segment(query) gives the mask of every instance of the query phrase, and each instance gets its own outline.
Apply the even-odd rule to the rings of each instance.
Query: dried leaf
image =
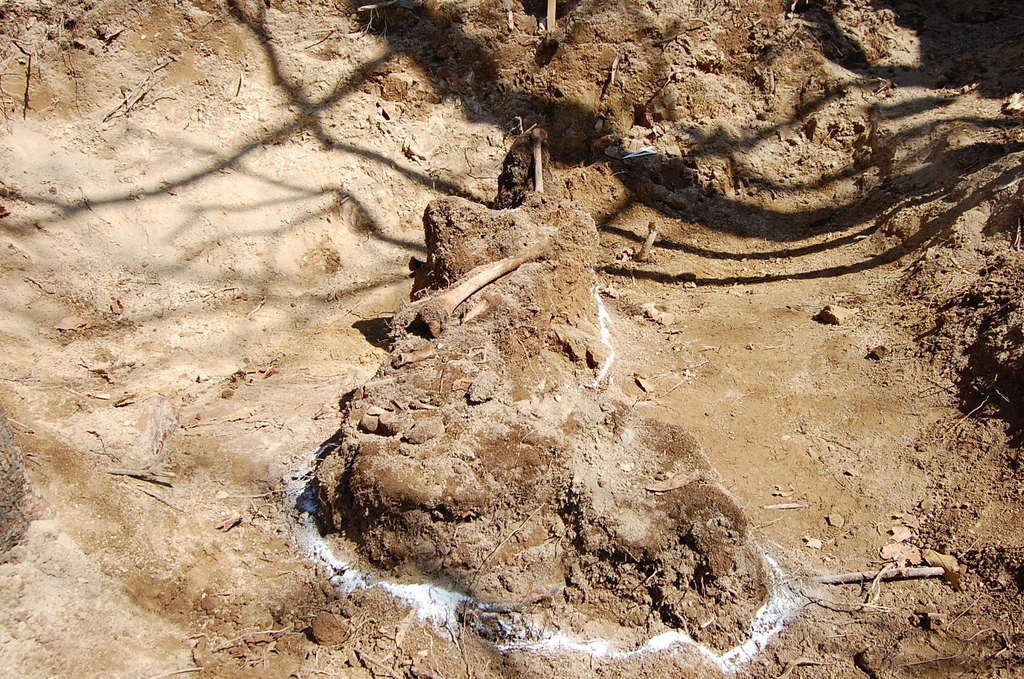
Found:
[[[236,515],[228,518],[218,525],[217,529],[223,532],[226,532],[239,525],[242,523],[243,519],[242,515]]]
[[[82,330],[91,327],[92,324],[88,321],[80,317],[74,316],[67,316],[63,318],[56,324],[55,329],[61,332]]]
[[[912,537],[912,532],[908,526],[898,525],[890,529],[891,539],[894,542],[904,542]]]
[[[943,568],[947,580],[955,590],[960,590],[961,574],[960,567],[955,557],[951,555],[940,554],[930,549],[926,549],[922,551],[922,557],[929,566]]]
[[[917,547],[903,542],[891,542],[880,548],[880,554],[881,558],[887,561],[895,561],[902,565],[907,564],[915,565],[921,563],[921,554]]]
[[[634,378],[635,382],[640,389],[646,393],[651,393],[654,389],[653,385],[650,380],[640,375],[635,375]]]
[[[687,472],[680,472],[665,480],[644,486],[646,490],[651,492],[660,493],[666,492],[684,487],[695,481],[699,480],[703,476],[703,472],[699,471],[691,471]]]
[[[227,421],[239,421],[247,419],[256,413],[258,409],[255,407],[249,406],[251,407],[244,407],[237,410],[228,415],[225,419]]]

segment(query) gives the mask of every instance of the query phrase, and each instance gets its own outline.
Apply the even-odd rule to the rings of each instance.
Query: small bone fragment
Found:
[[[650,262],[651,252],[658,235],[653,222],[649,225],[649,232],[646,239],[637,256],[637,260],[641,262]]]
[[[436,357],[437,353],[433,346],[429,346],[424,348],[408,352],[401,352],[392,362],[393,367],[397,368],[405,365],[419,362],[431,358]]]

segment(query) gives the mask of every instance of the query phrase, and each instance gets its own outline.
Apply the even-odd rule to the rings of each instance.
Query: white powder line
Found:
[[[597,388],[607,375],[616,356],[615,348],[611,343],[611,336],[609,325],[611,322],[611,318],[605,306],[601,297],[599,288],[595,286],[593,293],[598,305],[598,314],[597,318],[600,329],[602,344],[609,350],[609,354],[599,372],[595,380],[592,384],[585,386],[592,389]]]
[[[543,637],[541,641],[496,644],[497,649],[503,651],[523,651],[540,653],[579,652],[596,657],[605,657],[616,660],[683,647],[693,648],[725,674],[733,674],[763,651],[769,641],[799,609],[803,602],[786,584],[784,574],[777,562],[767,555],[763,555],[771,569],[771,593],[768,601],[757,611],[748,628],[748,639],[741,644],[720,654],[693,639],[683,631],[674,630],[652,637],[636,649],[624,651],[614,650],[610,642],[602,639],[579,641],[561,632],[539,631]],[[385,581],[371,583],[364,574],[337,558],[329,545],[312,524],[298,527],[296,537],[312,558],[318,560],[333,572],[330,581],[342,594],[349,594],[356,590],[379,586],[409,607],[414,608],[420,621],[428,620],[438,627],[454,630],[458,628],[458,608],[463,605],[478,607],[480,603],[465,595],[431,584],[402,584]]]

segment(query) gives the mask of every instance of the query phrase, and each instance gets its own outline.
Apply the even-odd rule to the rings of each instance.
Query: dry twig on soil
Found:
[[[30,92],[31,74],[33,58],[32,53],[28,52],[16,41],[12,41],[12,44],[27,57],[27,63],[25,79],[25,84],[23,100],[23,120],[26,119],[30,101]]]
[[[395,672],[393,669],[374,657],[362,650],[357,648],[355,652],[359,659],[367,669],[372,671],[371,665],[386,673],[392,679],[403,679],[402,676]]]
[[[123,116],[129,116],[143,101],[157,83],[155,78],[156,74],[169,66],[175,60],[171,59],[153,68],[144,81],[127,95],[122,88],[122,93],[123,101],[112,111],[103,118],[103,122],[107,122],[119,114]]]
[[[872,572],[855,572],[814,577],[813,581],[820,584],[836,585],[851,584],[859,584],[869,582],[928,578],[941,577],[945,576],[945,570],[940,567],[910,567]]]

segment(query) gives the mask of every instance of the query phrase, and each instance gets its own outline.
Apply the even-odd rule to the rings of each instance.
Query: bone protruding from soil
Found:
[[[528,262],[541,258],[548,250],[550,245],[546,240],[523,249],[518,254],[478,267],[473,270],[460,282],[445,292],[424,300],[416,316],[426,324],[432,336],[437,338],[443,332],[452,313],[471,296],[484,287]]]
[[[543,164],[543,144],[546,140],[547,136],[545,132],[539,128],[535,128],[531,133],[531,139],[533,143],[533,150],[535,186],[536,193],[544,193]],[[548,11],[553,13],[553,9]]]

